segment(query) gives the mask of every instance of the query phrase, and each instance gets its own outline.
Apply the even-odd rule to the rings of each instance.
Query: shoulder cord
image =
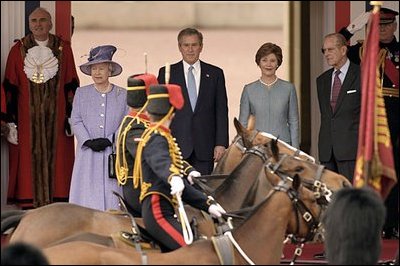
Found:
[[[126,127],[122,130],[122,127],[129,116],[125,116],[122,122],[121,123],[118,133],[116,149],[116,167],[117,171],[116,171],[118,183],[121,185],[125,185],[129,175],[129,170],[126,158],[125,151],[126,140],[126,136],[128,132],[131,128],[133,123],[135,122],[140,123],[141,119],[139,118],[139,114],[143,111],[147,104],[147,101],[146,103],[137,113],[132,119]],[[122,167],[121,164],[121,154],[122,156]],[[121,147],[123,150],[122,155],[121,152]]]
[[[152,133],[157,130],[160,125],[168,118],[172,115],[174,108],[172,106],[166,116],[162,119],[154,126],[152,126],[146,129],[142,135],[142,139],[139,143],[137,149],[136,156],[134,164],[133,177],[134,183],[133,181],[134,187],[135,188],[137,188],[142,182],[142,172],[141,161],[143,149],[145,145],[148,141],[150,138]]]
[[[142,185],[142,173],[141,160],[143,149],[145,145],[151,137],[152,133],[156,131],[163,122],[169,118],[172,114],[174,110],[174,107],[171,107],[168,113],[154,126],[150,127],[146,129],[142,136],[142,140],[139,144],[137,150],[134,166],[134,183],[134,188],[137,188],[139,185],[139,181]],[[180,193],[174,196],[177,200],[178,204],[178,209],[185,243],[189,245],[193,242],[193,234],[182,202]],[[173,139],[170,135],[163,134],[160,130],[160,134],[164,136],[167,140],[169,145],[169,153],[172,157],[172,160],[170,170],[178,173],[179,175],[179,170],[175,164],[178,162],[177,158],[180,158],[179,150],[176,149],[176,145]]]

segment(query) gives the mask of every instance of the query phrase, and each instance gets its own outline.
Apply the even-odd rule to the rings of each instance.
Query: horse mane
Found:
[[[241,161],[238,166],[234,168],[234,169],[229,175],[227,178],[225,178],[221,185],[217,187],[213,193],[213,196],[216,197],[217,195],[218,194],[227,189],[227,187],[230,187],[233,182],[236,182],[236,177],[238,173],[238,172],[242,171],[242,167],[240,167],[241,165],[246,164],[248,160],[252,160],[251,159],[250,157],[244,157]]]
[[[273,154],[269,155],[272,156],[277,163],[279,160],[279,153],[278,138],[274,139],[273,139],[269,142],[266,144],[270,146],[271,152]]]

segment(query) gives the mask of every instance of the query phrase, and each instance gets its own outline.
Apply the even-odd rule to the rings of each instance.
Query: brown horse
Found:
[[[108,237],[114,233],[120,231],[125,231],[130,232],[132,227],[131,220],[127,217],[94,210],[72,204],[64,203],[54,203],[43,207],[28,211],[22,218],[19,224],[11,235],[10,242],[23,241],[33,244],[40,247],[45,247],[55,242],[68,238],[75,234],[80,239],[82,232],[87,237],[89,232],[97,241],[100,237],[96,235],[101,235]],[[220,188],[214,194],[215,198],[227,211],[236,210],[242,206],[248,192],[257,178],[259,171],[265,163],[266,157],[265,157],[267,146],[264,146],[263,152],[247,152],[235,170],[223,182]],[[199,224],[205,222],[209,222],[199,211],[191,209],[191,214],[196,216]],[[211,236],[213,232],[205,226],[202,233],[207,236]],[[40,230],[46,227],[46,231]]]
[[[223,242],[227,242],[231,252],[221,257],[227,257],[230,264],[240,265],[247,264],[279,264],[282,252],[285,232],[295,234],[300,238],[311,235],[316,230],[321,212],[321,208],[316,202],[314,193],[302,186],[297,175],[292,180],[287,178],[281,179],[275,175],[267,175],[268,179],[274,187],[270,194],[254,210],[242,225],[225,234]],[[162,264],[166,265],[189,264],[222,264],[218,256],[224,252],[214,248],[213,240],[202,240],[168,253],[141,253],[129,250],[111,248],[87,242],[76,241],[62,244],[44,249],[44,252],[51,264],[101,264],[105,265],[118,264]]]
[[[246,150],[254,146],[267,143],[272,140],[277,139],[272,135],[265,132],[261,132],[253,128],[253,124],[249,122],[249,127],[245,128],[235,117],[234,120],[234,125],[236,129],[237,134],[231,144],[226,150],[224,154],[220,160],[216,165],[213,171],[213,179],[207,180],[207,185],[210,187],[215,188],[219,186],[222,182],[222,177],[218,176],[219,175],[227,174],[231,173],[233,169],[237,166],[240,161]],[[303,159],[310,161],[315,162],[315,159],[311,156],[295,148],[280,140],[279,139],[278,145],[281,152],[291,155],[298,156]]]
[[[11,242],[21,240],[27,241],[40,246],[44,247],[54,242],[77,233],[87,233],[100,234],[108,236],[117,231],[130,231],[131,226],[129,218],[114,216],[103,212],[91,210],[86,212],[87,208],[69,204],[68,209],[64,210],[53,204],[31,211],[21,222],[12,236]],[[246,195],[246,191],[249,191],[266,158],[266,154],[273,155],[269,145],[259,145],[248,150],[236,170],[226,179],[221,187],[215,191],[216,199],[229,211],[235,210],[245,206],[253,205],[268,193],[268,187],[263,185],[257,192],[259,195],[250,197]],[[318,174],[318,168],[309,166],[313,164],[298,160],[294,160],[292,156],[288,156],[288,158],[282,163],[287,171],[291,170],[292,173],[299,169],[306,169],[306,171],[298,172],[304,182],[308,183],[312,183]],[[344,186],[346,179],[343,177],[332,172],[327,171],[320,177],[322,182],[327,182],[326,187],[336,190]],[[41,228],[47,228],[46,233],[39,233]],[[74,221],[70,222],[70,217],[74,217]],[[253,200],[252,204],[249,200]]]
[[[70,236],[73,232],[77,233],[81,232],[85,232],[106,235],[108,236],[116,230],[131,231],[132,224],[128,215],[116,215],[112,212],[104,212],[68,203],[55,203],[33,210],[26,211],[24,210],[15,210],[2,212],[1,217],[1,232],[4,232],[10,228],[14,228],[19,225],[12,235],[10,242],[17,241],[22,239],[26,241],[33,241],[40,246],[44,246],[48,244],[50,239],[44,240],[44,234],[37,237],[35,232],[40,232],[42,228],[46,228],[47,235],[51,236],[52,239],[57,240]],[[223,161],[225,166],[230,165],[224,170],[222,167],[218,172],[221,174],[229,174],[239,163],[243,156],[241,152],[239,157],[236,156],[234,147],[227,150],[233,150],[232,154],[227,152]],[[53,225],[63,226],[64,230]],[[255,137],[254,145],[259,142]],[[215,185],[210,187],[214,189],[218,186]],[[234,165],[228,162],[232,160]],[[231,147],[236,145],[234,142]],[[224,181],[223,178],[219,184]],[[28,237],[32,234],[32,238]]]

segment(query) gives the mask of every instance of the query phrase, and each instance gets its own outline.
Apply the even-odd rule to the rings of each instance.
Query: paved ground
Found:
[[[233,124],[233,118],[239,116],[239,108],[240,96],[244,85],[259,78],[260,72],[254,61],[255,55],[259,47],[266,42],[272,42],[282,46],[284,58],[282,67],[278,71],[279,77],[286,78],[286,68],[285,59],[284,34],[282,29],[248,29],[244,30],[208,29],[200,29],[204,37],[204,45],[201,59],[209,63],[219,66],[224,70],[228,95],[230,130],[230,141],[237,134]],[[145,30],[109,31],[77,30],[72,37],[72,44],[76,65],[80,65],[86,62],[90,48],[104,44],[111,44],[116,46],[118,50],[113,59],[121,64],[124,70],[120,76],[110,79],[119,86],[126,86],[127,76],[145,71],[143,52],[148,53],[148,72],[157,75],[159,67],[167,62],[174,63],[181,59],[176,40],[179,29],[174,30]],[[78,70],[82,86],[93,82],[91,78]]]

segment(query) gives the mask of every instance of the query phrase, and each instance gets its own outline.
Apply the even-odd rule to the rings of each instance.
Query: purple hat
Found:
[[[111,77],[119,75],[122,71],[122,67],[117,63],[113,61],[112,60],[113,55],[116,51],[117,50],[115,46],[111,45],[103,45],[94,48],[90,50],[90,54],[88,60],[88,62],[80,66],[81,71],[85,74],[90,76],[91,74],[91,66],[95,64],[102,63],[109,63],[113,66],[112,67]]]

